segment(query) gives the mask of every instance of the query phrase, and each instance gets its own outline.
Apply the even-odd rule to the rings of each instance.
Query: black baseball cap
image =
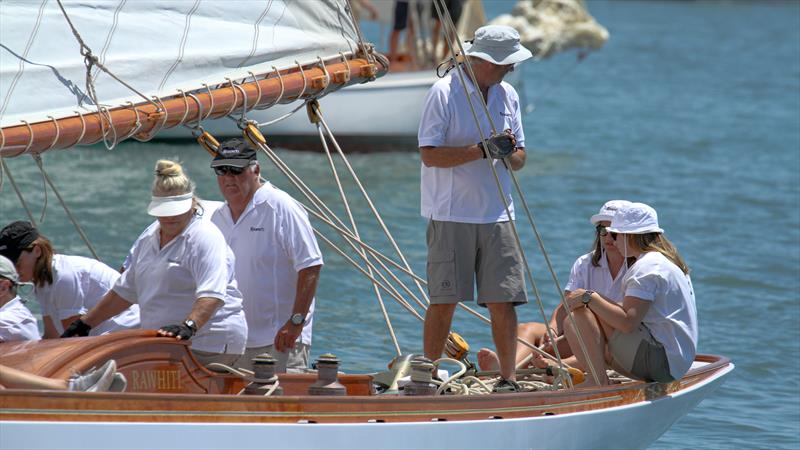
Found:
[[[39,234],[35,227],[30,222],[24,221],[16,221],[9,224],[0,231],[0,255],[4,256],[16,264],[19,257],[23,250],[27,249],[39,236]]]
[[[248,166],[257,160],[257,152],[248,143],[241,139],[234,138],[221,143],[216,156],[212,161],[210,167],[213,168],[223,166],[229,166],[243,168]]]

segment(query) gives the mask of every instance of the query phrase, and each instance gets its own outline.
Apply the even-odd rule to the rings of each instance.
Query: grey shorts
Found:
[[[482,306],[488,303],[512,303],[516,306],[527,302],[527,297],[523,269],[522,257],[515,240],[510,222],[483,224],[473,224],[430,220],[427,229],[428,259],[427,268],[428,288],[431,304],[453,304],[462,301],[473,301],[475,291],[475,281],[477,281],[477,303]]]
[[[649,330],[644,324],[640,323],[637,329],[629,333],[623,333],[618,330],[614,332],[609,341],[609,348],[613,357],[612,365],[616,370],[625,375],[637,379],[647,381],[655,381],[665,383],[675,380],[670,373],[668,361],[663,345],[654,339]]]

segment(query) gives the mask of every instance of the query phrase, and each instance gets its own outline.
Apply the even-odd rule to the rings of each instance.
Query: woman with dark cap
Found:
[[[50,241],[28,222],[17,221],[9,224],[0,231],[0,254],[6,257],[14,263],[21,282],[32,282],[34,286],[34,293],[41,306],[44,325],[44,338],[57,338],[69,324],[93,307],[114,284],[119,276],[118,272],[99,261],[79,256],[57,254]],[[101,335],[116,331],[139,327],[139,307],[134,305],[100,324],[91,331],[90,335]]]

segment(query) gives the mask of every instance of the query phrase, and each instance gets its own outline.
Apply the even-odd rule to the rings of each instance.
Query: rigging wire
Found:
[[[84,231],[75,218],[54,184],[48,175],[44,167],[40,153],[31,155],[42,174],[43,178],[50,186],[68,217],[74,226],[79,235],[84,242],[95,259],[100,260],[99,256],[90,242]],[[44,218],[44,208],[42,213]]]
[[[354,234],[358,239],[360,236],[356,222],[351,210],[349,202],[345,193],[329,148],[320,124],[317,120],[316,127],[334,178],[343,204]],[[378,287],[373,282],[373,289],[379,304],[380,309],[386,323],[392,341],[398,356],[402,354],[400,346]],[[367,259],[366,251],[362,249],[357,251],[362,258]],[[309,108],[315,109],[316,101],[309,103]],[[369,275],[372,275],[372,269],[368,268]]]
[[[37,223],[29,207],[12,174],[4,158],[0,157],[0,164],[2,167],[2,171],[8,179],[12,186],[17,196],[31,223],[35,227],[37,227]]]

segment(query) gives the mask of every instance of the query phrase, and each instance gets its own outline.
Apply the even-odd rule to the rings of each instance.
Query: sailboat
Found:
[[[390,369],[370,374],[338,374],[336,356],[323,354],[317,362],[317,373],[273,375],[265,358],[263,372],[213,371],[196,363],[185,341],[157,337],[154,330],[131,330],[103,336],[0,344],[2,364],[39,375],[63,379],[113,358],[128,381],[128,391],[96,393],[15,389],[0,390],[0,448],[228,448],[534,448],[645,448],[722,383],[735,366],[724,356],[698,355],[690,371],[680,380],[665,384],[630,381],[604,387],[574,388],[580,375],[559,367],[550,372],[555,383],[537,382],[535,391],[493,395],[479,385],[493,376],[476,372],[467,359],[468,347],[454,338],[451,362],[460,368],[433,392],[410,387],[431,388],[430,368],[425,361],[398,355]],[[291,180],[303,186],[267,143],[248,112],[281,104],[305,108],[321,136],[347,161],[315,100],[344,87],[371,82],[387,73],[385,59],[363,40],[345,0],[241,2],[229,1],[47,1],[4,1],[0,7],[0,158],[31,156],[43,170],[41,153],[101,142],[110,149],[126,139],[149,140],[165,129],[186,126],[204,147],[213,152],[216,138],[204,126],[209,119],[229,120]],[[354,227],[332,217],[304,190],[312,216],[337,232],[354,248],[352,262],[378,289],[412,311],[411,290],[392,287],[398,276],[408,277],[422,292],[424,280],[413,274],[399,249],[397,257],[385,256],[360,238]],[[13,185],[13,174],[0,159],[5,179]]]

